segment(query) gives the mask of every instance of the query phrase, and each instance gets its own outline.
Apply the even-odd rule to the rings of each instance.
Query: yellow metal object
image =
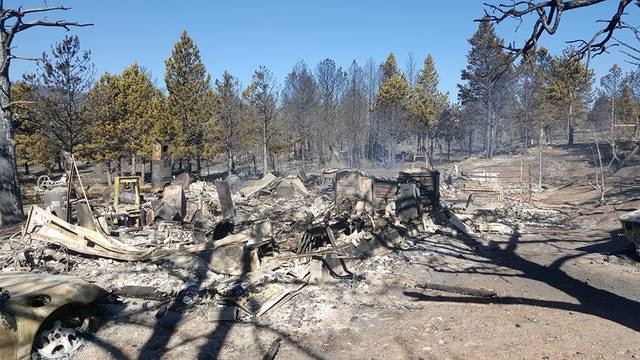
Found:
[[[114,212],[128,217],[127,221],[137,226],[140,226],[141,213],[140,178],[137,176],[127,176],[123,177],[115,177],[114,182],[114,189],[115,187],[113,203]],[[125,197],[125,193],[130,197],[133,195],[133,201],[123,201]],[[118,217],[115,217],[114,223],[118,223]]]

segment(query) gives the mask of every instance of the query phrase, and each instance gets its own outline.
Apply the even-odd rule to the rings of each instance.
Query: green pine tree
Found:
[[[395,55],[391,52],[388,56],[386,60],[381,66],[381,74],[382,78],[381,81],[384,82],[389,79],[393,76],[399,74],[400,72],[398,68],[397,61]]]
[[[165,62],[166,67],[165,82],[168,93],[167,101],[170,115],[177,130],[173,152],[180,160],[187,160],[189,168],[194,157],[197,161],[197,171],[200,172],[200,159],[205,146],[206,125],[211,119],[209,96],[211,78],[202,62],[198,48],[186,32],[183,32],[174,47],[171,55]]]
[[[16,152],[18,164],[23,166],[26,174],[30,173],[30,165],[39,165],[51,172],[56,162],[56,155],[60,150],[43,132],[41,127],[33,120],[36,115],[34,111],[35,104],[37,100],[34,89],[28,84],[24,82],[20,82],[11,86],[11,95],[14,105],[12,108],[13,115],[16,126]]]
[[[574,142],[574,137],[575,125],[580,116],[586,113],[588,104],[591,94],[591,89],[594,75],[593,71],[587,68],[574,53],[573,49],[569,48],[564,51],[562,56],[554,57],[551,61],[548,76],[549,76],[545,90],[545,95],[549,103],[553,104],[555,113],[559,114],[558,121],[565,120],[566,126],[567,143],[571,146]]]
[[[422,141],[426,138],[433,140],[435,133],[434,131],[443,112],[447,103],[447,96],[438,90],[439,79],[432,56],[430,54],[425,58],[423,67],[420,72],[415,87],[411,90],[410,111],[414,126],[418,131],[418,139],[419,147],[423,146]],[[432,140],[429,153],[433,153]]]
[[[411,89],[405,77],[398,71],[395,56],[391,53],[385,63],[381,65],[384,80],[381,85],[378,91],[376,101],[376,110],[381,116],[386,133],[389,135],[386,139],[388,149],[389,165],[393,166],[395,162],[395,146],[408,138],[409,134],[407,123],[408,117],[408,108]]]

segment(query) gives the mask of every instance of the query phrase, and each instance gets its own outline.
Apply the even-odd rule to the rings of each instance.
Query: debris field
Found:
[[[116,178],[112,186],[93,184],[85,188],[73,158],[64,179],[40,184],[45,206],[32,206],[25,225],[0,243],[0,281],[3,321],[0,359],[35,357],[46,359],[77,357],[112,358],[235,358],[239,355],[272,358],[352,358],[362,351],[370,358],[386,358],[374,348],[384,349],[391,358],[447,358],[447,344],[465,339],[456,331],[446,337],[447,322],[457,316],[466,328],[479,326],[462,321],[469,308],[450,309],[458,300],[479,304],[527,304],[526,297],[514,294],[507,279],[541,280],[579,300],[576,305],[557,305],[559,309],[598,316],[635,333],[639,325],[626,324],[615,312],[591,310],[582,297],[597,293],[598,286],[573,292],[546,278],[550,275],[560,276],[558,282],[582,281],[553,263],[538,265],[525,256],[547,256],[539,236],[556,236],[559,244],[570,244],[573,235],[600,236],[602,228],[584,226],[584,217],[598,213],[590,206],[553,202],[566,187],[537,191],[529,178],[513,181],[496,171],[462,170],[464,163],[441,172],[424,168],[401,169],[395,177],[381,177],[350,169],[326,169],[314,174],[280,175],[269,173],[260,178],[240,178],[233,175],[219,180],[193,180],[185,173],[159,184],[146,184],[138,177]],[[599,264],[622,266],[627,276],[621,283],[637,279],[638,271],[623,231],[636,242],[635,214],[621,216],[618,232],[623,248],[584,257]],[[368,331],[381,331],[402,344],[405,332],[423,339],[426,345],[416,348],[362,341]],[[523,357],[544,354],[544,349],[523,351]],[[479,275],[484,273],[504,280],[499,284]],[[414,322],[419,317],[431,324],[422,329]],[[431,309],[437,316],[410,317]],[[637,344],[621,355],[640,354]],[[555,308],[543,301],[535,301],[534,307]],[[570,344],[574,358],[584,358],[581,353]],[[499,358],[505,349],[491,348]],[[540,288],[540,296],[555,294]],[[639,303],[618,295],[622,299],[635,306]],[[567,348],[554,355],[567,356]],[[605,228],[618,220],[610,217]],[[575,246],[566,252],[581,252]],[[539,285],[531,285],[531,296]],[[528,249],[521,255],[517,247]],[[615,205],[599,204],[600,209]]]

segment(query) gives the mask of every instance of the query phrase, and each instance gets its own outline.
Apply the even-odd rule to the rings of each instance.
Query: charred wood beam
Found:
[[[490,290],[469,288],[467,287],[453,286],[441,284],[429,283],[422,283],[415,286],[424,289],[434,290],[443,292],[456,293],[463,295],[479,297],[495,297],[497,296],[496,292]]]

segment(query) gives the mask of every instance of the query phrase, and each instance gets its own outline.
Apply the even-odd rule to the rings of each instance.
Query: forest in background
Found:
[[[243,86],[234,75],[226,72],[214,81],[202,61],[197,46],[185,31],[181,35],[165,62],[164,91],[155,85],[142,64],[133,64],[119,74],[104,73],[97,78],[89,50],[82,49],[78,36],[67,36],[44,55],[36,72],[26,75],[11,87],[17,129],[16,134],[18,164],[27,172],[32,164],[52,169],[60,165],[60,153],[72,153],[82,160],[102,163],[111,172],[122,172],[122,160],[131,161],[131,170],[150,159],[155,142],[169,144],[176,163],[181,169],[200,173],[204,162],[225,162],[230,173],[236,172],[240,164],[250,164],[265,171],[275,170],[291,159],[301,160],[303,168],[310,164],[325,166],[335,157],[354,167],[361,167],[364,160],[373,165],[393,166],[400,148],[447,160],[452,152],[470,155],[479,152],[489,158],[498,152],[553,142],[573,143],[576,128],[597,132],[615,153],[619,143],[637,136],[640,110],[640,69],[626,73],[616,64],[599,81],[575,53],[575,48],[569,47],[561,54],[552,54],[543,47],[514,61],[497,35],[492,22],[482,21],[471,38],[466,68],[462,70],[456,102],[438,88],[437,60],[430,55],[423,59],[415,59],[411,53],[405,65],[398,64],[392,52],[380,64],[372,58],[362,65],[354,61],[343,68],[328,58],[313,66],[302,61],[296,63],[283,81],[279,82],[265,66],[256,69],[249,84]]]

